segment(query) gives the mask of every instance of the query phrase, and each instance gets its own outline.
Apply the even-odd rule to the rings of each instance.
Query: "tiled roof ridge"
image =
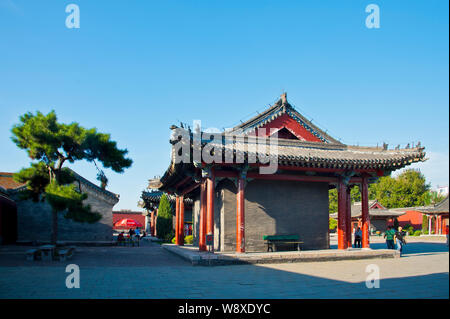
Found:
[[[18,182],[13,179],[14,172],[0,172],[0,177],[9,178],[13,180],[7,183],[10,184],[14,184],[14,186],[12,185],[5,185],[8,187],[0,186],[6,191],[4,192],[13,191],[17,191],[26,187],[26,183],[22,183]]]
[[[108,196],[117,200],[119,200],[120,195],[114,193],[102,188],[91,182],[82,176],[77,173],[73,170],[69,168],[69,169],[75,176],[75,178],[84,184],[95,190]]]
[[[245,133],[249,133],[262,126],[274,120],[283,114],[287,114],[295,120],[312,134],[321,140],[325,143],[342,144],[342,143],[332,137],[307,119],[292,106],[287,100],[287,95],[285,92],[276,103],[261,113],[244,122],[230,130],[230,132],[241,130]]]

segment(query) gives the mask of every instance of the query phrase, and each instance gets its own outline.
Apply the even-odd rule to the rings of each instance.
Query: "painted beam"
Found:
[[[312,176],[293,175],[281,174],[261,174],[249,172],[247,175],[248,178],[258,179],[273,180],[299,181],[312,182],[335,183],[339,182],[337,177]]]
[[[195,183],[181,191],[180,192],[181,195],[185,195],[191,192],[197,188],[200,187],[200,183]]]
[[[177,189],[177,190],[183,185],[192,179],[189,175],[188,177],[185,177],[182,181],[175,185],[175,189]]]

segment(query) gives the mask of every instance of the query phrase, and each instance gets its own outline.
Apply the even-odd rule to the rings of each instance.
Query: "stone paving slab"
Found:
[[[215,266],[220,265],[247,264],[287,263],[298,262],[332,261],[343,260],[369,259],[378,258],[400,258],[399,252],[395,250],[381,249],[372,250],[368,249],[327,250],[296,251],[276,252],[261,252],[237,254],[235,253],[223,253],[217,252],[213,253],[207,252],[200,252],[197,247],[191,245],[179,246],[172,244],[163,244],[162,248],[188,261],[193,265]]]
[[[406,246],[406,250],[401,258],[390,258],[289,263],[252,264],[210,267],[195,267],[156,244],[132,248],[118,247],[82,247],[75,259],[68,262],[56,262],[44,264],[40,262],[27,262],[21,252],[26,247],[0,247],[0,299],[23,298],[39,299],[44,298],[98,298],[102,299],[117,298],[146,298],[157,299],[178,298],[213,299],[217,298],[232,299],[250,298],[255,299],[331,298],[346,299],[379,299],[406,298],[449,299],[449,258],[448,247],[442,243],[411,243]],[[80,266],[80,288],[68,289],[65,284],[68,274],[65,267],[72,263]],[[378,288],[369,289],[366,285],[368,265],[379,267],[380,284]],[[385,243],[373,245],[384,249]]]

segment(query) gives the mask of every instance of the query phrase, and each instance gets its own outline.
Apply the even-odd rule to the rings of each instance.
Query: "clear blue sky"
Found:
[[[276,101],[282,91],[287,91],[289,101],[308,117],[345,143],[374,146],[386,142],[392,146],[420,141],[426,147],[428,162],[412,166],[421,169],[433,187],[448,184],[449,138],[449,66],[448,1],[280,1],[211,1],[115,1],[57,0],[40,1],[0,0],[0,171],[16,171],[30,164],[26,154],[12,143],[10,129],[24,112],[39,110],[46,113],[54,108],[61,122],[76,122],[109,133],[121,148],[127,148],[135,164],[122,175],[105,169],[110,181],[109,190],[120,194],[121,199],[115,209],[137,209],[137,201],[149,178],[163,173],[168,168],[170,156],[169,128],[171,124],[201,120],[204,127],[230,127]],[[371,3],[379,4],[381,26],[378,30],[365,28],[366,6]],[[81,12],[80,29],[66,29],[66,4],[77,3]],[[95,183],[96,171],[92,163],[82,163],[70,166]]]

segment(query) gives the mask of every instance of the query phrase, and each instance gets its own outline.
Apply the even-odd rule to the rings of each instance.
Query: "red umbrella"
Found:
[[[119,221],[114,224],[115,227],[125,227],[129,228],[138,227],[143,227],[141,223],[132,219],[131,219],[126,218]]]

